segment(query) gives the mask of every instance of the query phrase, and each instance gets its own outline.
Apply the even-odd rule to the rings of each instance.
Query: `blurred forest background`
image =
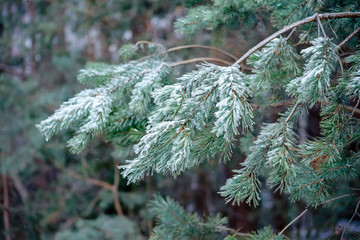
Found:
[[[0,205],[3,216],[0,221],[1,239],[5,238],[5,226],[9,226],[11,239],[147,239],[152,230],[154,221],[145,206],[155,192],[171,196],[187,210],[205,214],[220,212],[229,218],[229,226],[247,232],[269,224],[280,231],[297,211],[303,208],[302,204],[290,205],[288,200],[265,189],[262,194],[263,204],[258,208],[251,208],[246,205],[234,206],[226,203],[217,193],[219,189],[231,175],[231,170],[243,160],[239,142],[234,150],[233,160],[226,165],[220,164],[216,159],[183,174],[176,179],[157,175],[147,178],[138,185],[127,185],[115,166],[124,162],[132,152],[131,147],[110,145],[98,137],[85,151],[78,155],[70,154],[65,144],[71,132],[56,135],[50,142],[46,142],[34,125],[50,115],[65,101],[83,88],[76,80],[77,72],[89,61],[120,63],[118,49],[123,44],[150,41],[162,44],[167,48],[189,43],[212,45],[216,44],[238,57],[252,46],[273,32],[266,15],[257,15],[242,31],[228,31],[221,43],[208,32],[203,32],[190,41],[173,31],[173,22],[184,15],[189,7],[208,1],[205,0],[67,0],[61,1],[39,0],[1,0],[0,6],[0,156],[1,160]],[[314,228],[331,233],[337,230],[332,228],[341,218],[329,219],[331,209],[322,209],[320,213],[306,215],[293,227],[302,228],[305,235]],[[177,61],[197,57],[219,57],[213,51],[193,49],[174,53],[170,56]],[[337,211],[350,215],[353,208],[340,201]],[[278,113],[274,107],[274,112],[265,113],[264,118],[271,122]],[[308,134],[314,135],[319,131],[316,126],[307,126]],[[191,69],[195,64],[184,67]],[[246,142],[240,142],[245,149]]]

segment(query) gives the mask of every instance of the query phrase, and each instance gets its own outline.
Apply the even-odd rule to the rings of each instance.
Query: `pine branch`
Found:
[[[293,23],[285,27],[263,40],[248,51],[240,58],[234,63],[234,65],[238,65],[245,61],[246,59],[256,51],[263,47],[268,43],[275,38],[288,31],[293,29],[294,28],[305,24],[310,22],[317,21],[317,19],[324,20],[322,19],[327,19],[348,18],[359,18],[360,16],[360,12],[344,12],[342,13],[331,13],[319,14],[315,14],[312,16]]]
[[[154,170],[163,173],[170,173],[175,176],[186,169],[198,164],[219,152],[225,153],[225,160],[230,156],[233,138],[238,132],[238,126],[242,126],[243,130],[252,128],[252,109],[247,100],[251,93],[244,74],[234,67],[222,67],[210,64],[204,64],[197,70],[184,75],[179,79],[179,83],[155,91],[153,95],[155,102],[158,106],[157,111],[150,116],[150,123],[146,134],[134,148],[138,155],[136,159],[127,161],[128,165],[124,167],[123,175],[128,177],[130,182],[139,180],[146,172]]]
[[[226,218],[221,218],[220,215],[210,216],[205,219],[201,219],[196,213],[188,213],[177,203],[168,197],[167,198],[163,198],[155,194],[155,199],[149,203],[149,211],[156,216],[157,225],[154,229],[150,239],[173,239],[206,239],[209,237],[219,236],[220,232],[231,230],[224,226],[227,222]]]

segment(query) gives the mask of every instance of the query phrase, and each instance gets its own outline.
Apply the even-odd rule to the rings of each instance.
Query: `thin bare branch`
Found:
[[[195,44],[191,44],[193,45],[186,45],[170,48],[165,51],[165,53],[168,53],[179,50],[191,48],[198,48],[209,49],[223,54],[233,59],[233,60],[237,60],[238,58],[235,56],[225,51],[215,47],[203,45]]]
[[[295,31],[296,31],[297,27],[294,27],[292,31],[290,33],[286,38],[286,41],[288,41],[291,36],[292,36]]]
[[[327,35],[325,31],[323,26],[319,17],[319,15],[317,12],[316,15],[317,21],[320,27],[325,38],[327,38]]]
[[[295,112],[296,110],[300,105],[299,103],[296,103],[293,108],[291,112],[285,121],[284,124],[285,126],[287,124]]]
[[[329,19],[327,19],[328,21],[329,26],[336,38],[338,38],[337,34],[336,33],[332,27],[331,22],[330,23]]]
[[[96,204],[101,198],[102,193],[106,190],[103,188],[101,188],[96,195],[89,204],[87,208],[83,213],[82,215],[83,217],[87,217],[92,211]]]
[[[13,67],[2,63],[0,63],[0,70],[4,70],[3,71],[8,73],[8,74],[18,78],[21,80],[23,80],[27,77],[25,75],[20,72],[17,71],[16,68]]]
[[[355,111],[359,109],[356,108],[358,107],[360,102],[360,98],[359,97],[355,106],[352,110],[351,114],[347,120],[344,125],[346,125],[351,119],[354,115]]]
[[[139,41],[135,43],[135,46],[137,46],[141,44],[158,44],[150,41]]]
[[[343,105],[341,104],[339,104],[341,108],[345,110],[346,111],[353,113],[355,113],[351,116],[356,115],[358,117],[360,117],[360,109],[355,108],[355,107]],[[319,104],[323,104],[327,105],[330,103],[326,102],[322,102],[318,101]]]
[[[358,209],[360,204],[360,200],[359,200],[356,206],[354,213],[351,218],[346,225],[341,235],[341,240],[342,240],[346,231],[346,230],[351,222],[357,214],[358,213]]]
[[[320,203],[319,205],[324,205],[330,202],[340,199],[347,197],[353,196],[357,196],[359,194],[347,194],[339,196],[338,196],[331,199],[329,199],[325,201]]]
[[[113,191],[112,189],[113,195],[115,208],[118,215],[123,215],[123,212],[120,203],[118,194],[118,190],[120,179],[120,175],[118,167],[118,164],[116,160],[114,160],[114,178]]]
[[[65,168],[59,165],[54,161],[52,159],[52,163],[59,169],[63,171],[69,175],[77,179],[82,180],[94,185],[102,187],[111,191],[113,191],[113,186],[110,184],[106,182],[96,179],[90,178],[86,178],[75,172],[71,170]]]
[[[343,64],[342,64],[340,56],[337,56],[341,71],[342,77],[344,77],[344,71]]]
[[[317,20],[317,14],[313,14],[315,15],[309,17],[293,23],[289,25],[274,33],[253,47],[234,63],[234,65],[236,65],[240,64],[246,60],[250,55],[264,46],[269,42],[275,38],[288,31],[296,27],[303,25],[307,23],[312,22]],[[340,13],[331,13],[319,14],[318,17],[321,20],[326,19],[347,18],[359,18],[360,16],[360,12],[344,12]]]
[[[217,58],[207,57],[202,57],[200,58],[195,58],[187,60],[177,62],[173,63],[170,64],[171,67],[174,67],[182,65],[194,63],[199,62],[203,62],[207,61],[212,62],[219,62],[229,66],[233,64],[225,60]]]
[[[10,216],[9,211],[10,203],[9,198],[8,179],[5,173],[3,171],[2,176],[3,194],[3,206],[4,204],[3,212],[4,228],[5,232],[4,232],[6,240],[11,240],[10,231]]]
[[[13,174],[12,173],[11,178],[14,184],[16,189],[20,196],[24,204],[25,203],[26,203],[29,197],[29,193],[25,186],[24,185],[20,178],[17,174]]]
[[[339,49],[340,49],[354,36],[360,31],[360,27],[358,28],[344,39],[337,47]]]
[[[285,231],[286,230],[294,223],[306,213],[309,209],[310,208],[304,208],[306,209],[302,212],[287,225],[279,232],[279,235],[283,234]]]
[[[287,225],[279,232],[279,235],[283,234],[288,228],[304,215],[310,208],[311,207],[307,207],[296,217]],[[338,196],[320,203],[317,205],[323,205],[333,201],[347,197],[354,196],[358,195],[356,194],[347,194],[339,196]],[[357,210],[356,211],[357,213]]]
[[[238,231],[240,230],[234,230],[236,229],[220,226],[218,226],[215,228],[221,231],[227,231],[231,233],[232,235],[239,236],[251,236],[251,234],[247,233],[242,233]]]

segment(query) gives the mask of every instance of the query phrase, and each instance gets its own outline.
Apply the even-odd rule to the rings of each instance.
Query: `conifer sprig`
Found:
[[[102,64],[89,64],[86,69],[82,70],[79,75],[79,80],[83,83],[91,83],[99,86],[93,89],[88,89],[84,90],[60,106],[60,107],[53,115],[36,126],[40,130],[47,140],[51,138],[54,133],[65,129],[76,128],[75,136],[68,141],[68,146],[72,152],[77,153],[81,152],[91,140],[95,136],[105,131],[105,129],[111,121],[110,115],[116,110],[118,105],[125,105],[124,108],[130,107],[136,113],[142,114],[146,111],[150,104],[150,92],[138,92],[139,85],[147,90],[157,87],[163,86],[164,82],[169,73],[169,66],[161,60],[155,60],[143,62],[131,62],[127,64],[118,66],[114,66]],[[133,88],[133,92],[129,96],[128,91]],[[143,96],[140,100],[138,95]]]
[[[279,191],[283,191],[294,176],[296,167],[295,147],[294,147],[296,136],[292,129],[297,115],[300,113],[299,106],[301,104],[297,104],[289,111],[276,123],[268,124],[263,128],[254,144],[251,148],[251,153],[242,164],[243,168],[239,170],[234,170],[235,174],[232,178],[228,179],[226,183],[221,189],[220,195],[226,197],[228,202],[232,200],[238,204],[246,199],[246,204],[257,206],[259,203],[261,182],[259,176],[265,167],[270,169],[270,173],[268,179],[268,183],[271,187],[278,186]]]
[[[208,151],[214,154],[222,152],[229,157],[231,152],[232,143],[240,125],[244,130],[252,128],[252,109],[247,100],[251,94],[248,81],[244,74],[234,67],[221,67],[211,64],[200,65],[198,70],[184,75],[179,79],[180,83],[169,86],[154,92],[154,100],[158,107],[149,118],[149,126],[146,134],[134,148],[139,157],[127,161],[128,165],[123,166],[123,175],[128,177],[129,182],[134,182],[142,178],[147,171],[176,175],[188,168],[195,166],[207,159],[207,155],[201,155],[205,144]],[[206,139],[197,136],[208,135]]]
[[[330,89],[331,75],[334,70],[334,66],[337,61],[337,46],[333,43],[328,38],[324,38],[320,37],[311,42],[313,46],[302,50],[303,57],[308,59],[305,65],[305,70],[302,76],[296,78],[290,82],[288,86],[288,91],[293,95],[297,97],[300,102],[307,103],[312,107],[317,101],[327,102]]]
[[[187,212],[176,202],[168,197],[164,198],[156,195],[154,200],[150,202],[149,207],[150,212],[155,215],[158,222],[158,225],[154,228],[153,233],[150,239],[219,239],[221,231],[224,231],[227,220],[226,218],[221,218],[220,215],[209,216],[205,219],[201,219],[196,213],[192,214]]]

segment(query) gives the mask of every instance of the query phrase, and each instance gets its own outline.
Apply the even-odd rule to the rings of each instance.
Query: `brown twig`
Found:
[[[337,55],[338,61],[340,66],[342,77],[344,77],[344,71],[343,64],[342,64],[340,56]]]
[[[189,45],[185,45],[171,48],[167,49],[164,53],[168,53],[179,50],[191,48],[200,48],[212,50],[223,54],[233,59],[233,60],[237,60],[238,58],[235,56],[225,51],[215,47],[203,45],[196,44],[193,44]]]
[[[87,177],[85,177],[71,170],[65,168],[59,165],[54,161],[52,159],[52,161],[55,166],[56,167],[65,172],[69,175],[80,180],[82,180],[94,185],[102,187],[111,191],[113,194],[115,208],[118,215],[123,215],[123,212],[119,201],[118,192],[118,188],[120,179],[120,175],[119,170],[115,161],[114,162],[114,184],[112,185],[104,181]]]
[[[118,215],[123,215],[123,212],[119,201],[118,190],[120,179],[120,175],[117,162],[114,159],[114,178],[113,191],[112,189],[113,195],[115,208]]]
[[[24,185],[20,178],[17,174],[12,174],[11,177],[13,183],[23,202],[23,203],[27,203],[27,201],[29,197],[29,193],[28,191]]]
[[[239,236],[250,236],[252,235],[248,233],[244,233],[238,232],[240,231],[232,228],[231,228],[220,226],[216,226],[216,230],[217,229],[221,231],[227,231],[231,233],[232,235]]]
[[[285,121],[284,124],[285,125],[288,123],[294,114],[296,110],[300,105],[299,103],[296,103],[293,108],[291,112]]]
[[[292,31],[290,33],[286,38],[286,41],[288,41],[291,36],[292,36],[295,31],[296,31],[297,27],[294,27]]]
[[[77,179],[82,180],[94,185],[102,187],[111,191],[113,191],[113,186],[110,184],[106,182],[96,179],[90,178],[86,178],[75,172],[71,170],[65,168],[57,164],[55,161],[51,160],[55,167],[56,167],[61,170],[65,172],[69,175]]]
[[[283,234],[288,228],[304,215],[310,208],[311,207],[306,207],[303,211],[288,224],[279,232],[279,235]],[[356,194],[347,194],[332,198],[318,204],[319,205],[323,205],[333,201],[347,197],[354,196],[358,195]]]
[[[325,38],[327,38],[327,36],[323,26],[319,17],[319,15],[317,12],[316,15],[317,21],[320,27]]]
[[[340,104],[339,105],[340,107],[346,111],[353,113],[355,113],[353,114],[358,116],[356,117],[360,117],[360,109],[355,108],[357,107],[348,106]],[[324,102],[318,101],[319,105],[320,104],[328,105],[330,103],[328,102]]]
[[[309,210],[308,206],[307,208],[304,208],[306,209],[302,211],[304,212],[302,212],[287,225],[279,232],[279,235],[283,234],[287,228],[288,228],[300,218]]]
[[[233,64],[225,60],[217,58],[209,57],[202,57],[200,58],[195,58],[187,60],[177,62],[169,64],[171,67],[175,67],[178,66],[192,63],[208,61],[211,62],[219,62],[224,64],[230,66]]]
[[[136,47],[140,45],[141,44],[149,44],[147,45],[152,44],[158,44],[150,41],[145,41],[141,40],[143,41],[139,41],[135,43],[135,45]]]
[[[305,24],[311,22],[316,21],[318,17],[320,20],[325,19],[347,18],[359,18],[360,16],[360,12],[344,12],[340,13],[332,13],[318,14],[320,15],[314,14],[315,15],[309,17],[293,23],[289,25],[274,33],[253,47],[234,63],[234,65],[236,65],[240,64],[246,60],[250,55],[264,46],[269,42],[275,38],[288,31],[294,28]]]
[[[332,27],[331,22],[330,23],[329,19],[327,19],[329,24],[329,26],[336,38],[338,38],[337,34],[336,33]]]
[[[360,27],[358,28],[344,39],[337,47],[339,49],[340,49],[354,36],[360,31]]]
[[[344,125],[348,123],[354,115],[355,111],[359,109],[356,108],[358,107],[360,102],[360,98],[359,97],[355,106],[352,110],[351,114],[347,120]]]
[[[2,63],[0,63],[0,70],[4,70],[3,71],[8,73],[8,74],[18,78],[21,80],[23,80],[27,77],[25,75],[19,72],[15,69],[16,68]]]
[[[358,213],[358,209],[360,204],[360,199],[357,204],[354,212],[351,218],[348,222],[343,230],[342,235],[341,233],[341,237],[340,239],[342,240],[346,231],[346,230],[353,219],[357,214]]]
[[[101,188],[96,195],[89,204],[87,208],[83,213],[82,215],[83,217],[87,217],[91,212],[95,206],[97,202],[101,199],[101,197],[102,193],[106,190],[103,188]]]
[[[10,231],[10,216],[9,211],[10,203],[9,198],[8,179],[5,173],[3,171],[2,175],[3,193],[3,206],[4,204],[3,212],[4,226],[5,232],[4,232],[6,240],[11,240]]]
[[[341,105],[345,110],[350,112],[352,113],[351,117],[352,116],[355,114],[358,116],[360,116],[360,110],[356,108],[349,106]]]

